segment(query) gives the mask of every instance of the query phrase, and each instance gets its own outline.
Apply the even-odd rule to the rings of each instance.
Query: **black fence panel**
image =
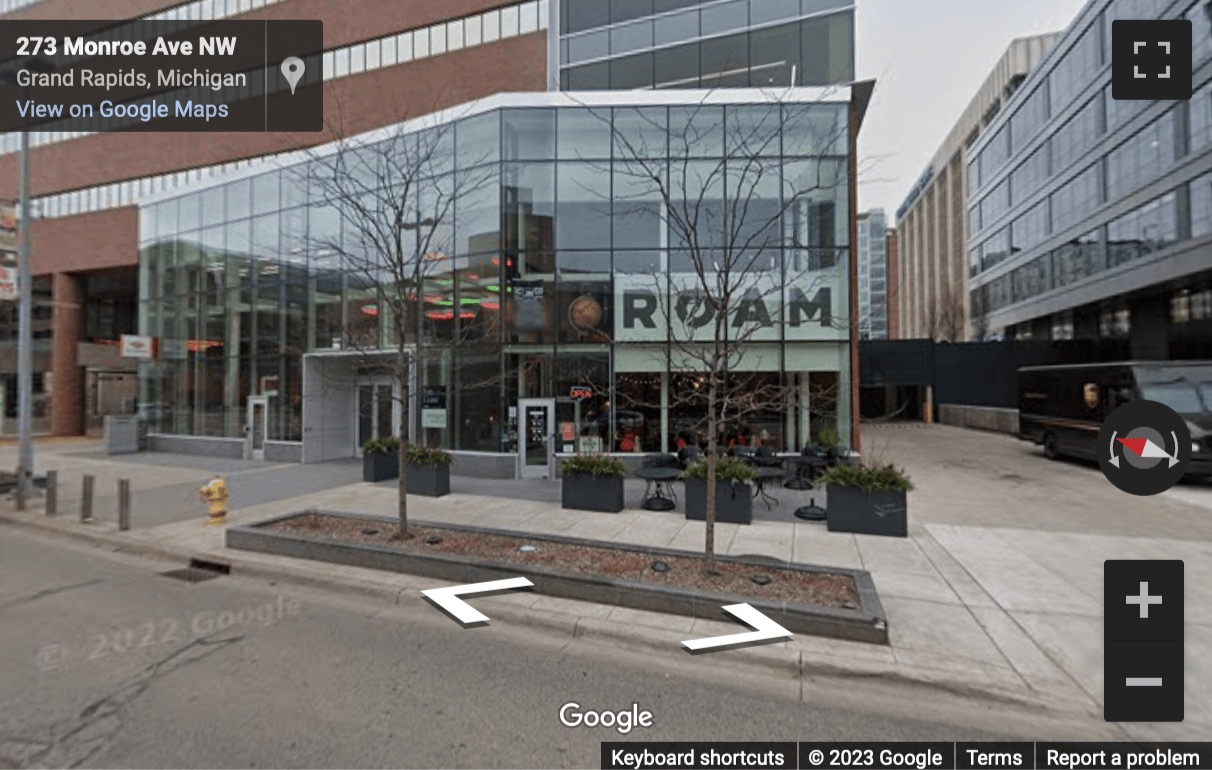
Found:
[[[933,388],[935,404],[955,404],[1009,408],[1017,407],[1017,369],[1023,366],[1069,364],[1127,360],[1129,356],[1128,340],[1035,340],[953,343],[936,343],[928,340],[863,341],[860,345],[860,379],[862,387],[880,387],[886,385],[928,385]]]

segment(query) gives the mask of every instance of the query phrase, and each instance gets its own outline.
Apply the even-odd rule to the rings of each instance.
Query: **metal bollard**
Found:
[[[93,496],[95,476],[87,474],[83,476],[83,485],[80,512],[80,521],[83,523],[88,523],[92,521],[93,515]]]
[[[48,470],[46,476],[45,514],[49,515],[57,513],[57,470]]]
[[[121,478],[118,482],[118,527],[120,531],[125,531],[130,529],[130,480]]]

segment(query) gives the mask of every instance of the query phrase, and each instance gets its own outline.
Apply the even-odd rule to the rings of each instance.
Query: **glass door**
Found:
[[[554,406],[554,399],[522,399],[519,404],[522,439],[519,443],[520,474],[522,478],[554,478],[553,462],[554,458],[553,448]]]
[[[264,396],[257,396],[248,398],[245,455],[247,459],[265,460],[265,443],[267,435],[268,421],[268,398]]]

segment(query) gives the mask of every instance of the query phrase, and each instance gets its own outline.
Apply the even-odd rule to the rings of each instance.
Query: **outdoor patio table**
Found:
[[[769,495],[766,491],[766,482],[776,480],[782,478],[784,474],[780,467],[760,466],[752,468],[758,475],[754,497],[760,496],[762,500],[766,503],[768,509],[771,509],[771,503],[778,504],[778,500]]]
[[[677,468],[661,467],[642,467],[635,472],[636,476],[646,481],[646,488],[644,497],[641,502],[641,507],[647,510],[662,511],[672,510],[676,505],[676,497],[671,483],[678,478],[680,472]]]
[[[823,460],[815,457],[801,455],[784,458],[795,467],[795,476],[783,484],[785,488],[797,490],[808,490],[814,488],[813,479],[825,464]]]

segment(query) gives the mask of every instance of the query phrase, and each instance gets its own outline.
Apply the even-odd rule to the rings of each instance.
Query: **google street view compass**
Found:
[[[1100,468],[1109,481],[1122,491],[1139,496],[1156,495],[1172,487],[1183,477],[1191,458],[1192,442],[1189,429],[1184,419],[1166,405],[1154,401],[1138,400],[1122,404],[1103,423],[1097,443]]]

